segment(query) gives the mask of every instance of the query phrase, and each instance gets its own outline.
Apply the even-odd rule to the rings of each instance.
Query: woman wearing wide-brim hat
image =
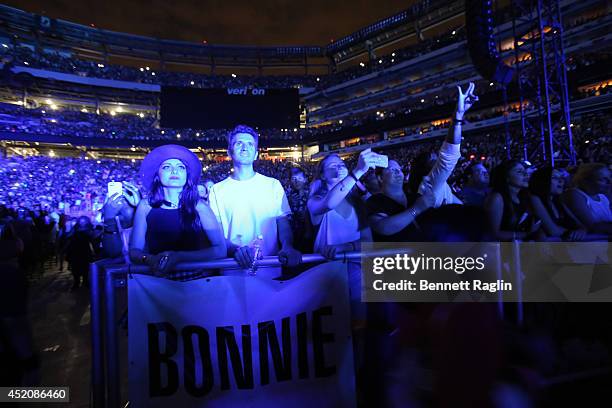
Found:
[[[143,186],[148,190],[147,199],[141,200],[136,210],[130,245],[130,257],[133,262],[149,265],[158,274],[163,274],[173,268],[179,262],[201,261],[226,257],[226,244],[215,216],[208,206],[199,200],[197,186],[202,170],[199,160],[195,154],[183,146],[175,145],[164,145],[154,149],[144,159],[140,170]]]

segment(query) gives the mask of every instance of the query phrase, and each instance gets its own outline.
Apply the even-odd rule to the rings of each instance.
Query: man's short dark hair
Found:
[[[291,177],[295,175],[301,174],[305,176],[306,176],[304,171],[299,167],[291,167],[289,171],[289,177]]]
[[[242,133],[250,134],[254,138],[255,146],[258,147],[258,139],[259,137],[257,132],[252,128],[248,126],[244,125],[237,125],[233,130],[228,133],[227,138],[228,146],[228,150],[231,150],[235,136]]]

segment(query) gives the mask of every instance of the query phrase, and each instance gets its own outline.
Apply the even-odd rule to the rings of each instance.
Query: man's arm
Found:
[[[475,88],[474,83],[470,83],[465,93],[462,90],[460,86],[457,86],[458,92],[458,97],[456,110],[453,116],[451,126],[443,144],[439,151],[438,158],[429,174],[429,180],[432,184],[433,190],[436,197],[441,193],[441,187],[445,184],[452,173],[460,156],[460,147],[462,131],[462,122],[466,111],[472,107],[473,103],[477,101],[478,97],[473,93]]]

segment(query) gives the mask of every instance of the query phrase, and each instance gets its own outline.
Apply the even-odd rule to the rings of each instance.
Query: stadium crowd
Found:
[[[0,158],[0,202],[5,223],[9,217],[26,220],[39,230],[37,236],[44,236],[45,245],[41,244],[37,248],[59,248],[53,245],[62,234],[61,229],[71,228],[81,216],[86,216],[93,225],[102,225],[102,208],[107,200],[107,183],[111,181],[130,182],[142,190],[138,174],[139,162],[123,160],[94,159],[87,156],[79,158],[68,158],[37,156],[22,157],[14,155]],[[464,197],[466,187],[474,184],[474,169],[488,173],[502,165],[507,158],[503,131],[464,137],[461,147],[461,156],[453,172],[447,179],[455,196]],[[304,162],[296,163],[274,160],[257,160],[254,169],[259,173],[279,180],[288,197],[293,197],[293,206],[302,210],[297,216],[303,225],[305,202],[309,196],[311,184],[317,180],[317,162]],[[610,152],[611,135],[609,114],[600,113],[586,115],[575,119],[572,129],[577,148],[578,165],[596,162],[611,163]],[[422,158],[439,149],[440,140],[426,140],[419,142],[378,151],[395,161],[408,182]],[[203,177],[217,183],[230,176],[233,170],[231,161],[201,161],[204,168]],[[381,190],[381,175],[369,170],[363,179],[362,196],[367,197]],[[511,157],[521,159],[522,155],[520,140],[514,136],[511,142]],[[358,155],[345,158],[346,165],[351,169],[358,161]],[[564,171],[566,189],[571,185],[569,175],[578,169],[571,168]],[[36,264],[41,265],[52,252],[44,251]],[[530,174],[541,168],[527,163],[526,168]],[[296,172],[301,180],[297,185],[294,181]],[[490,188],[486,185],[478,187],[486,191]],[[303,231],[295,230],[296,234],[303,235]],[[517,128],[511,134],[516,135]],[[609,196],[609,191],[603,195]]]

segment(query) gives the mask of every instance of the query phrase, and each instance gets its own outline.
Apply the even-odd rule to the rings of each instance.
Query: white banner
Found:
[[[129,321],[129,398],[133,407],[241,407],[317,407],[356,407],[346,265],[335,261],[315,267],[289,281],[282,282],[256,277],[225,276],[181,282],[141,275],[128,279]]]

